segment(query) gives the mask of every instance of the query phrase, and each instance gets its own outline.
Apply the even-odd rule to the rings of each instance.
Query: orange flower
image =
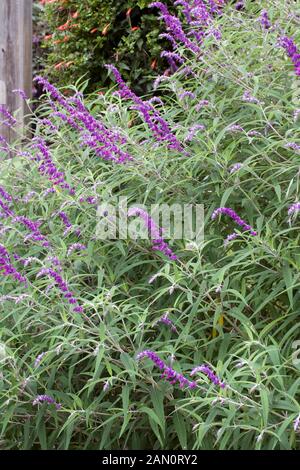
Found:
[[[103,36],[107,35],[110,25],[111,24],[107,24],[102,31],[102,35],[105,35]]]
[[[52,39],[53,35],[51,34],[47,35],[45,35],[44,37],[44,41],[45,39],[46,41]]]
[[[65,24],[62,25],[57,28],[58,30],[63,31],[67,29],[68,29],[69,25],[69,21],[70,23],[69,19]]]
[[[140,30],[140,27],[136,26],[134,27],[133,28],[132,26],[131,31],[135,31]]]
[[[54,40],[56,41],[52,41],[54,42],[52,43],[56,45],[61,43],[63,41],[59,40]]]
[[[65,66],[67,68],[75,62],[72,61],[70,61],[66,63]]]
[[[64,40],[63,38],[63,42],[66,42],[70,40],[70,36],[65,35]]]
[[[156,69],[157,65],[157,59],[154,59],[151,64],[151,69],[154,70]]]
[[[53,67],[57,70],[60,70],[64,64],[64,62],[61,62],[57,64]]]
[[[77,19],[79,15],[79,12],[77,11],[72,14],[72,18]]]
[[[93,34],[97,32],[98,30],[98,28],[95,28],[90,31],[92,34]]]

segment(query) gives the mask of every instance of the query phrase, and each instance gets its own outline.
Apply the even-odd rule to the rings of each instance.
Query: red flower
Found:
[[[134,27],[133,28],[132,26],[131,31],[136,31],[140,29],[140,27],[136,26]]]

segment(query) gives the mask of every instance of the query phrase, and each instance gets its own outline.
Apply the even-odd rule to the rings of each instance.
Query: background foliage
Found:
[[[300,449],[299,429],[294,424],[300,412],[299,400],[300,366],[295,360],[295,341],[299,341],[299,267],[299,215],[288,216],[288,208],[299,199],[299,153],[286,144],[300,144],[298,119],[293,119],[299,106],[297,78],[283,48],[278,47],[278,35],[287,34],[300,44],[299,17],[293,1],[272,0],[267,2],[246,1],[240,12],[229,4],[213,24],[222,31],[222,40],[208,35],[201,46],[204,52],[200,60],[181,47],[179,51],[195,74],[187,76],[181,70],[161,83],[160,91],[165,101],[154,105],[168,122],[187,153],[169,150],[164,143],[157,144],[148,128],[128,102],[111,93],[89,96],[85,103],[91,114],[110,128],[118,129],[127,140],[125,147],[135,160],[122,166],[103,161],[82,143],[78,134],[53,115],[53,103],[45,103],[36,119],[37,135],[45,138],[56,166],[65,172],[68,183],[76,189],[74,196],[62,190],[45,195],[50,181],[38,171],[37,152],[30,141],[21,154],[16,144],[14,159],[7,161],[2,151],[0,185],[14,196],[8,204],[16,213],[41,222],[40,229],[50,242],[62,266],[63,276],[85,309],[85,314],[74,313],[59,291],[48,278],[37,276],[41,269],[49,266],[49,250],[26,238],[27,230],[1,214],[1,242],[9,251],[28,261],[25,266],[15,259],[14,265],[29,281],[27,289],[8,276],[2,277],[0,303],[1,375],[0,379],[1,447],[7,449]],[[90,196],[109,203],[125,195],[132,204],[175,203],[205,203],[205,240],[199,247],[190,240],[169,241],[179,258],[175,263],[152,251],[147,240],[95,240],[96,209],[81,199]],[[138,363],[135,355],[146,348],[155,351],[162,359],[187,377],[194,366],[207,362],[228,385],[225,390],[218,389],[201,374],[197,390],[182,390],[164,380],[148,360]],[[235,226],[225,215],[212,222],[211,213],[220,206],[231,207],[258,231],[256,238],[244,233],[225,247],[223,241]],[[78,240],[73,230],[64,235],[65,228],[56,214],[63,209],[75,227],[81,227],[81,240],[88,250],[66,254],[71,245]],[[59,410],[48,404],[32,405],[37,394],[48,394],[63,405]],[[268,9],[274,29],[262,30],[259,18],[263,7]],[[156,323],[166,311],[175,324],[178,334]],[[186,138],[195,124],[204,125],[206,129]],[[40,120],[48,116],[59,130],[53,130]],[[251,102],[244,99],[245,91],[257,99]],[[207,106],[198,107],[200,100],[208,100]],[[232,172],[232,165],[242,164],[238,171]],[[45,353],[37,366],[34,362],[41,353]],[[182,99],[183,91],[195,93]]]
[[[102,86],[109,84],[103,65],[108,62],[116,63],[126,79],[130,81],[138,93],[147,91],[151,85],[154,75],[164,67],[160,54],[164,41],[158,38],[160,32],[159,23],[156,12],[152,9],[147,8],[152,0],[90,0],[84,2],[80,0],[66,0],[46,4],[46,17],[49,33],[45,35],[44,44],[48,52],[45,58],[46,72],[53,79],[61,84],[67,84],[85,75],[89,82],[89,90],[98,89]],[[167,0],[166,4],[172,8],[173,1]],[[60,30],[62,26],[66,24],[66,29]]]

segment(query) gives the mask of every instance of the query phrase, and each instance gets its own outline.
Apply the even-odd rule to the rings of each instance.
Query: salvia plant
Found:
[[[300,449],[300,439],[299,236],[300,217],[299,126],[299,9],[294,2],[189,0],[176,2],[177,15],[162,2],[154,2],[152,8],[159,11],[162,35],[170,40],[164,55],[168,60],[166,73],[156,77],[151,96],[138,97],[114,63],[102,68],[117,82],[107,94],[83,96],[85,81],[59,89],[43,76],[35,78],[45,93],[36,114],[32,114],[29,138],[20,135],[12,145],[1,137],[0,164],[0,283],[1,447],[7,449]],[[176,238],[151,216],[151,205],[204,204],[204,237],[201,241],[185,236]],[[140,223],[149,236],[143,237],[98,236],[99,220],[105,220],[108,226],[116,229],[117,219],[112,210],[124,197],[128,202],[127,220]],[[18,115],[1,106],[0,122],[18,132]]]

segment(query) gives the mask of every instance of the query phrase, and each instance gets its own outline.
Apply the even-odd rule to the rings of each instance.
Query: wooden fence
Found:
[[[13,90],[22,89],[28,97],[31,97],[32,89],[32,0],[0,0],[0,104],[5,105],[10,112],[14,112],[19,109],[18,120],[20,124],[19,130],[23,131],[24,115],[28,114],[28,110],[24,102],[17,93],[13,93]],[[9,142],[13,139],[13,131],[5,126],[0,126],[0,135],[4,136]]]

